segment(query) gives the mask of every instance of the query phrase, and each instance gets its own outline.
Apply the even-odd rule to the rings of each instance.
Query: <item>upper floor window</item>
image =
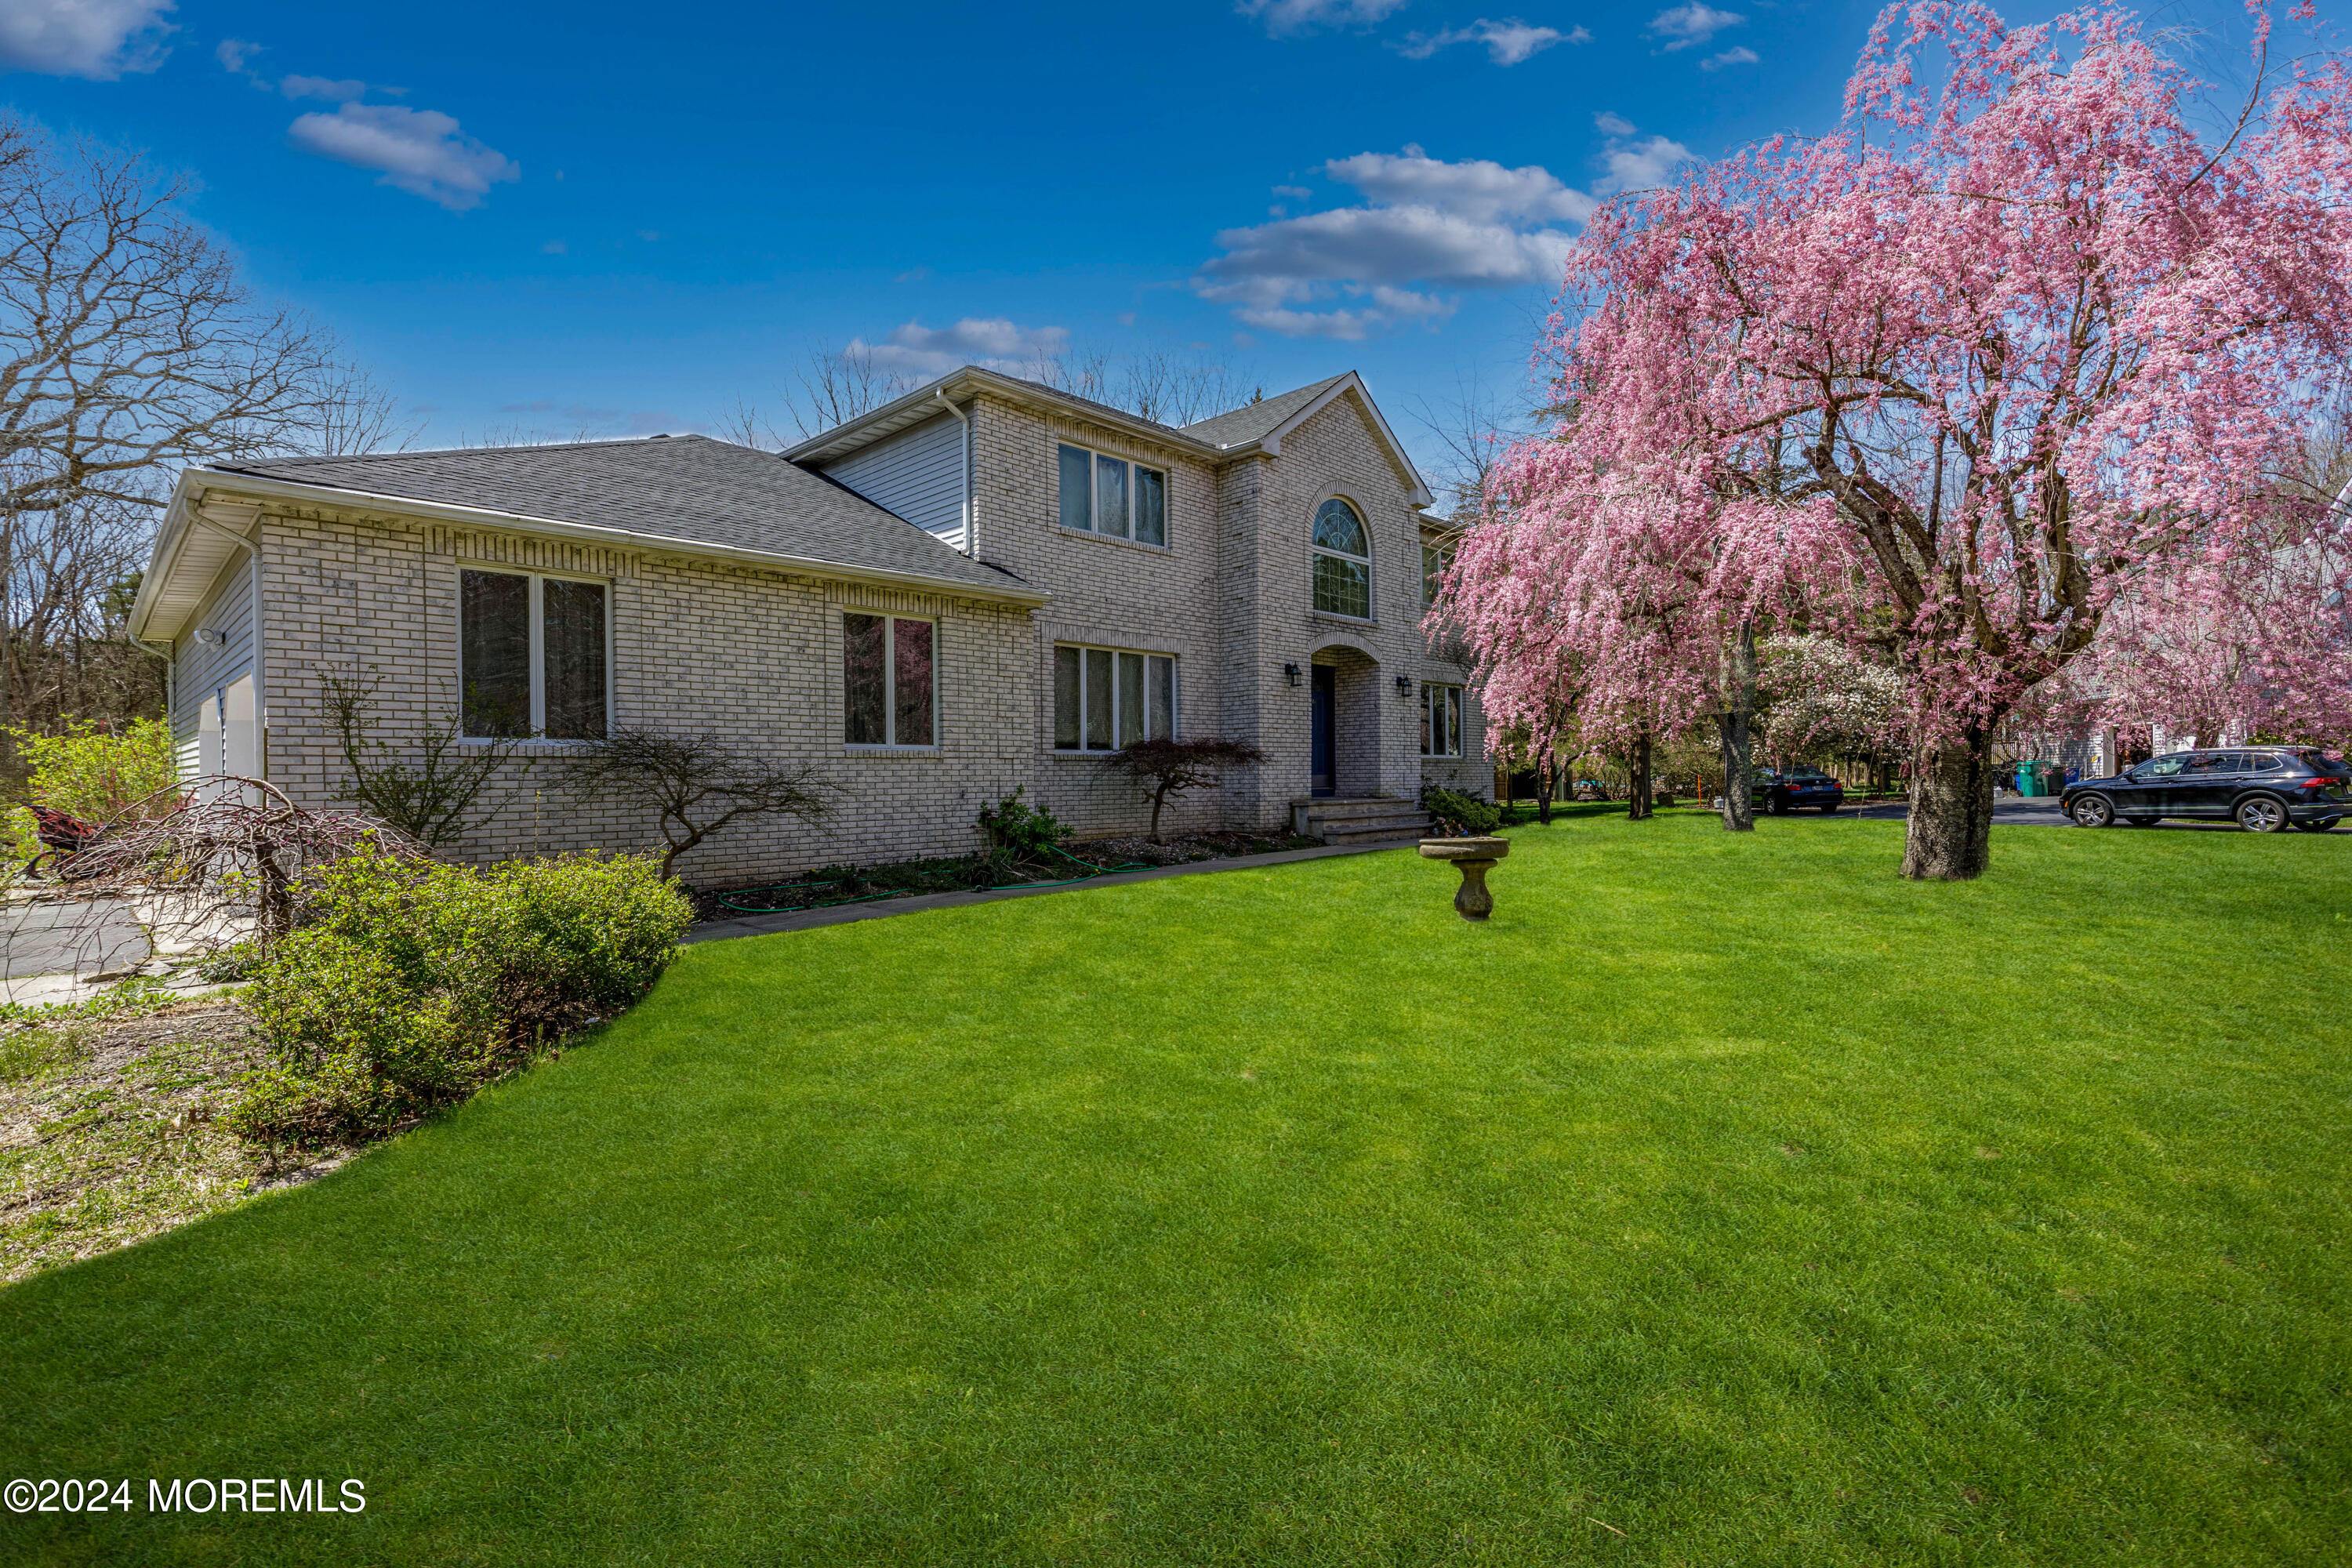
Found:
[[[1315,514],[1313,532],[1313,605],[1318,611],[1370,620],[1370,615],[1369,539],[1359,515],[1347,501],[1334,498],[1322,503]]]
[[[934,664],[936,623],[927,620],[850,613],[844,617],[845,683],[845,743],[855,746],[929,747],[935,743],[936,725]]]
[[[471,737],[539,736],[564,740],[602,740],[608,723],[608,594],[605,583],[527,574],[465,569],[460,572],[460,684],[463,732]]]
[[[1444,573],[1451,566],[1453,552],[1451,547],[1424,540],[1422,548],[1423,567],[1422,588],[1422,601],[1424,605],[1436,605],[1442,590]]]
[[[1055,649],[1055,750],[1112,752],[1145,739],[1173,739],[1177,731],[1177,661],[1171,657],[1058,644]]]
[[[1059,447],[1059,519],[1063,527],[1165,546],[1167,527],[1167,476],[1164,471],[1066,443]]]

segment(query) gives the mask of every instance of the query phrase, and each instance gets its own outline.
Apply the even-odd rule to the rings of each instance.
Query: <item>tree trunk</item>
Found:
[[[1991,762],[1992,731],[1989,727],[1967,731],[1958,742],[1915,752],[1908,791],[1908,817],[1903,876],[1916,879],[1973,880],[1989,868],[1995,780]]]
[[[1725,831],[1748,832],[1754,830],[1751,725],[1757,678],[1755,628],[1752,620],[1745,621],[1725,653],[1722,678],[1725,710],[1721,717],[1721,755],[1724,781],[1722,819]]]
[[[1651,776],[1651,738],[1646,729],[1637,737],[1632,751],[1630,772],[1632,776],[1629,795],[1629,820],[1645,820],[1653,816]]]
[[[1539,794],[1538,812],[1538,822],[1547,826],[1550,823],[1552,803],[1557,785],[1557,755],[1548,745],[1538,764],[1538,781]]]

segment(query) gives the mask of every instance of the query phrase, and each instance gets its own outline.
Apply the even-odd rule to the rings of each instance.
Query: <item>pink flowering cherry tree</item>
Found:
[[[2198,85],[2119,9],[2097,6],[2013,29],[1985,6],[1928,0],[1883,11],[1848,86],[1845,120],[1831,136],[1762,143],[1664,189],[1620,197],[1594,215],[1568,262],[1563,312],[1539,353],[1559,368],[1559,424],[1503,463],[1507,542],[1465,542],[1450,590],[1459,603],[1509,586],[1503,605],[1464,620],[1489,688],[1510,698],[1516,641],[1559,643],[1587,604],[1625,591],[1593,575],[1622,559],[1591,534],[1667,533],[1675,569],[1692,573],[1689,624],[1725,637],[1792,581],[1806,584],[1812,627],[1893,658],[1904,680],[1912,778],[1906,876],[1970,879],[1989,865],[1995,729],[2021,695],[2094,647],[2110,607],[2130,584],[2192,560],[2218,567],[2183,591],[2227,595],[2271,477],[2288,461],[2352,331],[2352,90],[2342,60],[2323,55],[2259,86],[2236,123],[2208,134],[2194,122]],[[1684,704],[1694,666],[1624,644],[1594,642],[1582,667],[1592,689]],[[1529,533],[1574,525],[1584,543],[1546,550]]]

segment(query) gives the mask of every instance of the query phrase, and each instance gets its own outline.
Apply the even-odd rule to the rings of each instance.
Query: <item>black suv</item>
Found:
[[[2137,764],[2113,777],[2084,781],[2065,786],[2060,806],[2080,826],[2104,827],[2120,821],[2134,826],[2149,826],[2165,817],[2231,819],[2249,831],[2269,833],[2292,827],[2323,833],[2352,811],[2352,770],[2316,749],[2297,747],[2242,747],[2169,753]]]
[[[1843,805],[1843,788],[1836,779],[1811,767],[1799,766],[1783,771],[1762,768],[1756,769],[1752,784],[1752,799],[1776,816],[1799,809],[1818,809],[1826,814],[1833,814]]]

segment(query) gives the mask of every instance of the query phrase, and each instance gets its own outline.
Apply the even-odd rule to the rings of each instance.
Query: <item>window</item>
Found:
[[[605,736],[608,718],[608,592],[606,584],[541,575],[467,569],[461,571],[460,668],[464,734],[475,737],[539,736],[562,740],[598,740]]]
[[[935,665],[936,627],[932,621],[849,613],[845,616],[845,742],[849,745],[928,747],[936,744]]]
[[[1456,757],[1463,754],[1462,711],[1462,687],[1426,683],[1422,687],[1421,754],[1426,756]]]
[[[1059,447],[1059,518],[1062,527],[1165,546],[1167,474],[1125,459],[1066,444]]]
[[[1334,499],[1323,502],[1315,515],[1313,530],[1313,605],[1318,611],[1363,619],[1370,619],[1369,542],[1364,527],[1353,508],[1344,500]]]
[[[1058,644],[1055,649],[1055,749],[1065,751],[1111,752],[1145,739],[1175,737],[1177,725],[1176,659],[1171,657]]]
[[[1453,551],[1447,546],[1424,541],[1422,546],[1422,601],[1424,605],[1433,605],[1437,601],[1441,591],[1444,574],[1451,564]]]

